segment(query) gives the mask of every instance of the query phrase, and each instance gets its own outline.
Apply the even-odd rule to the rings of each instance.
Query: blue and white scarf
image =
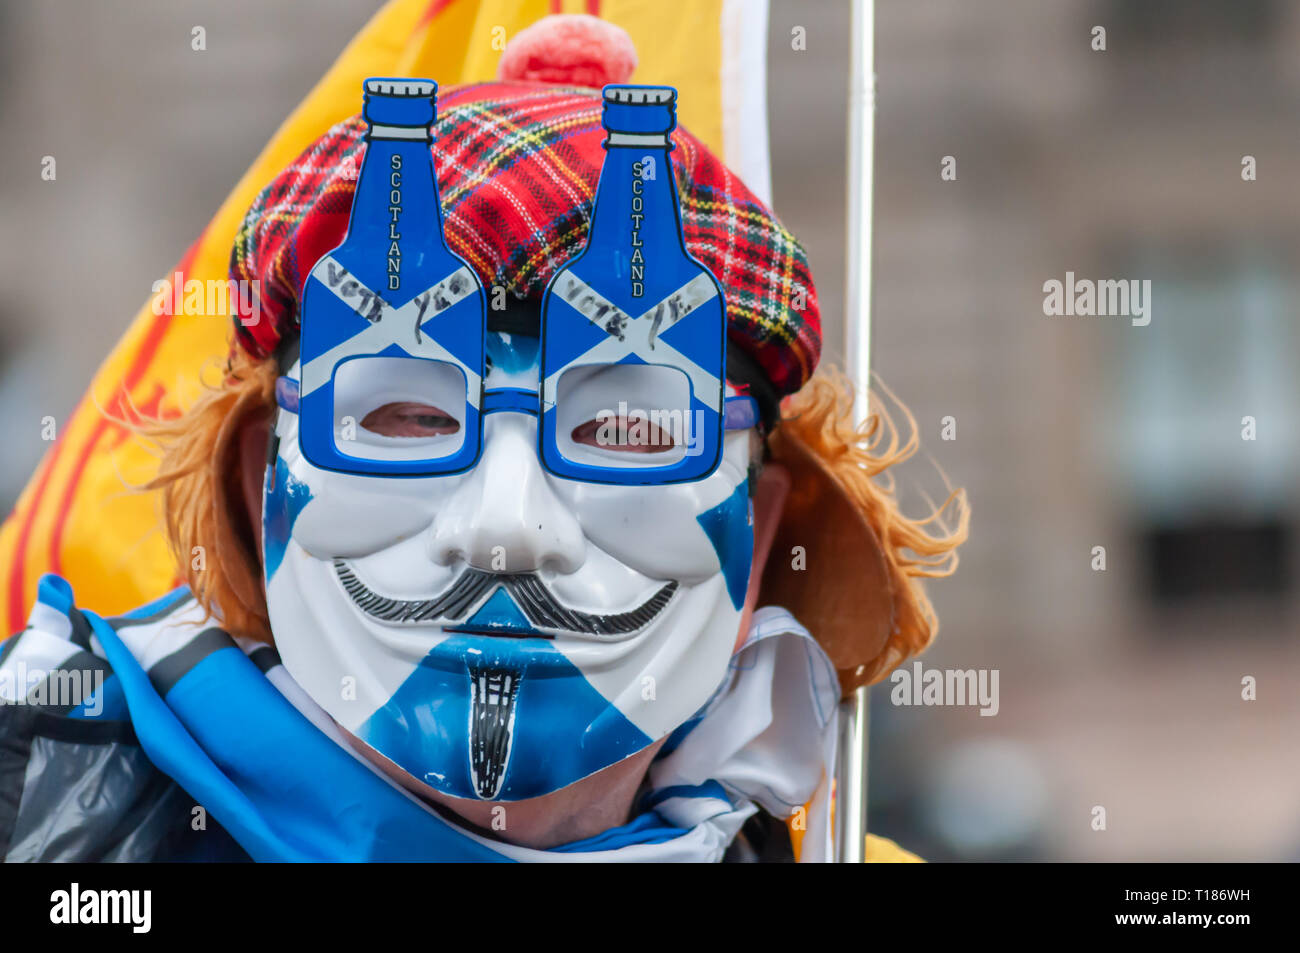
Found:
[[[719,861],[741,827],[760,807],[781,819],[796,817],[806,827],[799,858],[803,863],[830,860],[829,788],[835,765],[835,716],[838,686],[831,662],[805,629],[783,608],[759,609],[719,688],[698,715],[671,735],[652,764],[633,820],[594,837],[548,850],[528,849],[488,838],[451,822],[378,771],[348,745],[335,725],[289,676],[272,648],[232,638],[204,621],[204,613],[184,588],[125,617],[109,621],[74,607],[70,586],[56,576],[43,577],[28,628],[7,648],[0,669],[0,699],[33,691],[30,672],[53,672],[98,659],[106,674],[97,696],[59,715],[68,718],[128,719],[148,758],[206,809],[255,861],[417,861],[630,862]]]

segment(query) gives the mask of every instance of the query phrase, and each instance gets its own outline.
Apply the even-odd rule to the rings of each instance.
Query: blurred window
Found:
[[[1145,328],[1116,323],[1109,331],[1112,382],[1109,418],[1120,456],[1114,463],[1147,564],[1148,594],[1157,601],[1248,593],[1282,596],[1293,576],[1287,559],[1294,548],[1300,463],[1300,391],[1296,369],[1300,358],[1299,286],[1275,246],[1254,248],[1197,250],[1183,255],[1139,254],[1122,273],[1152,277],[1152,322]]]
[[[1124,109],[1146,111],[1164,120],[1185,111],[1196,112],[1214,104],[1229,104],[1240,110],[1271,113],[1286,95],[1292,50],[1285,22],[1288,13],[1283,0],[1100,0],[1091,10],[1085,26],[1104,24],[1107,30],[1107,55],[1111,67],[1104,72],[1106,94]]]
[[[1139,0],[1105,0],[1101,5],[1101,22],[1115,26],[1115,31],[1131,38],[1134,45],[1146,50],[1175,47],[1184,44],[1266,43],[1279,33],[1285,13],[1280,0]]]

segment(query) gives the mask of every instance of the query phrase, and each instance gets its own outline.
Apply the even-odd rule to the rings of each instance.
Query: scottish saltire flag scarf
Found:
[[[149,760],[207,810],[255,861],[410,861],[635,862],[718,861],[743,824],[760,806],[779,819],[807,813],[800,861],[830,859],[829,780],[834,775],[836,675],[828,658],[804,628],[781,608],[761,608],[717,691],[696,717],[672,734],[653,763],[632,821],[594,837],[549,850],[532,850],[496,841],[456,825],[386,778],[351,749],[327,715],[294,683],[271,648],[254,643],[238,644],[221,629],[203,626],[202,612],[184,589],[125,617],[109,621],[75,608],[68,583],[51,575],[43,578],[28,628],[7,643],[0,669],[0,696],[31,690],[30,671],[54,672],[99,664],[104,675],[94,696],[58,717],[128,720]]]

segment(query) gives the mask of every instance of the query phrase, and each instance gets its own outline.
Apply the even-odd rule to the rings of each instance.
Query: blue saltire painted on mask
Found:
[[[753,553],[753,532],[752,505],[748,495],[748,483],[742,482],[729,497],[717,506],[699,515],[697,519],[716,551],[732,604],[739,610],[744,602],[748,585]]]
[[[273,483],[266,488],[263,518],[263,543],[266,581],[269,583],[282,561],[296,519],[312,498],[309,486],[291,475],[283,458],[276,457]],[[272,479],[269,471],[266,479]]]
[[[500,785],[490,799],[509,801],[544,795],[596,772],[648,746],[652,741],[591,685],[582,674],[548,639],[452,635],[434,647],[388,701],[359,728],[358,736],[417,778],[447,795],[479,799],[471,772],[470,730],[473,671],[510,670],[518,679],[510,753]],[[438,765],[443,773],[429,772],[428,765]]]
[[[197,664],[163,696],[158,695],[147,674],[110,626],[89,610],[86,615],[128,699],[132,725],[149,759],[203,805],[256,861],[498,861],[508,859],[425,810],[360,763],[295,709],[236,646],[216,650]]]
[[[504,634],[527,635],[542,635],[528,621],[521,610],[504,588],[498,587],[485,603],[459,628],[474,629],[486,629]],[[454,626],[448,631],[458,631]]]
[[[485,344],[487,356],[492,365],[510,374],[518,374],[540,365],[540,338],[519,334],[511,334],[489,331],[486,335]]]

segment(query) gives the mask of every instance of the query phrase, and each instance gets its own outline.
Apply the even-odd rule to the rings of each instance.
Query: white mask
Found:
[[[264,552],[270,622],[284,665],[297,681],[343,728],[422,783],[454,797],[512,801],[548,794],[637,753],[689,721],[720,684],[737,638],[754,544],[747,480],[755,400],[725,393],[726,311],[720,284],[685,251],[668,136],[675,121],[675,91],[665,87],[607,87],[603,120],[610,136],[586,247],[554,277],[536,322],[541,339],[490,331],[483,289],[473,271],[447,248],[429,146],[435,84],[426,80],[373,79],[366,82],[367,149],[345,242],[314,264],[300,301],[302,359],[290,373],[276,428],[278,444],[264,494]],[[639,428],[632,417],[675,422],[677,431]]]
[[[752,555],[752,513],[748,493],[751,430],[728,431],[720,466],[701,481],[647,486],[585,483],[552,475],[539,463],[536,414],[504,410],[484,417],[481,456],[473,469],[449,476],[401,478],[341,473],[316,468],[299,453],[298,414],[282,408],[275,429],[278,447],[265,484],[263,537],[269,614],[278,650],[289,673],[339,725],[416,779],[449,796],[511,801],[548,794],[632,755],[687,723],[721,682],[736,642]],[[488,333],[489,387],[538,388],[537,340]]]

